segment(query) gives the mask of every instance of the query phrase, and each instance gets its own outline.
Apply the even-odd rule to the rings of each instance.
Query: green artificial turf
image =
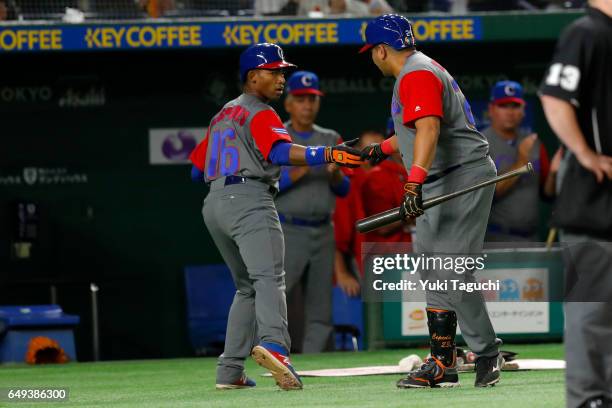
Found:
[[[394,385],[399,375],[329,378],[304,378],[305,388],[301,391],[280,391],[271,378],[260,377],[265,371],[249,359],[246,368],[249,376],[257,381],[256,389],[221,391],[214,390],[216,360],[212,358],[83,363],[51,366],[0,366],[0,387],[68,387],[70,391],[69,401],[43,404],[13,403],[0,403],[4,406],[24,407],[28,406],[89,407],[233,407],[244,408],[267,407],[432,407],[564,407],[564,374],[563,370],[520,372],[503,372],[501,381],[497,386],[483,389],[473,387],[474,373],[460,374],[461,387],[453,389],[398,390]],[[400,359],[412,353],[424,356],[428,350],[403,349],[356,353],[342,352],[311,355],[295,355],[292,359],[295,367],[300,370],[397,364]],[[505,345],[503,349],[519,352],[519,358],[540,358],[563,359],[562,344],[539,344],[535,345]]]

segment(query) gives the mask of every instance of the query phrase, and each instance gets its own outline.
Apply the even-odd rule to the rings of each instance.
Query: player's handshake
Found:
[[[330,146],[325,148],[325,161],[329,163],[334,163],[340,166],[347,167],[356,168],[365,163],[361,158],[361,152],[347,144],[351,141],[345,143],[334,146]]]
[[[390,155],[383,151],[383,144],[376,143],[372,143],[362,148],[360,152],[360,157],[363,162],[369,162],[370,166],[375,166],[387,159]],[[357,138],[343,143],[342,145],[353,147],[357,145],[360,139]]]
[[[382,149],[382,145],[378,143],[373,143],[361,149],[361,155],[362,159],[370,162],[370,165],[375,166],[379,164],[385,160],[389,157],[386,153],[384,153]]]

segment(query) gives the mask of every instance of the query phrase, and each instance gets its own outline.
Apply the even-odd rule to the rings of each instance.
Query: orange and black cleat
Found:
[[[448,388],[460,386],[457,371],[455,367],[446,367],[441,361],[434,357],[429,357],[419,369],[409,374],[406,378],[402,379],[397,382],[397,387],[406,389],[415,388]]]

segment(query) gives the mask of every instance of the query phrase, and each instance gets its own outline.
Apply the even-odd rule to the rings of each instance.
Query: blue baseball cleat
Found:
[[[299,390],[303,388],[302,382],[299,376],[291,364],[287,351],[282,346],[272,343],[263,342],[253,348],[251,355],[258,364],[270,371],[276,382],[279,387],[284,390]]]

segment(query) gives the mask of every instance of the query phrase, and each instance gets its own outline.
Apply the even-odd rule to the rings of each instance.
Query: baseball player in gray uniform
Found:
[[[400,15],[384,15],[371,21],[365,30],[366,44],[360,52],[370,50],[373,61],[384,75],[396,77],[391,107],[396,135],[381,144],[371,145],[362,150],[362,156],[374,163],[382,161],[390,154],[399,150],[409,174],[400,211],[404,219],[416,217],[416,249],[418,253],[439,254],[476,254],[481,252],[495,186],[483,188],[432,208],[424,212],[422,206],[423,197],[431,197],[456,191],[496,175],[495,165],[488,156],[488,144],[484,136],[477,131],[469,105],[457,83],[445,69],[426,55],[416,50],[411,23]],[[454,387],[459,385],[456,364],[455,332],[458,320],[464,338],[468,345],[477,355],[475,385],[482,388],[499,382],[502,359],[498,349],[498,344],[482,294],[477,292],[428,291],[427,293],[427,314],[430,337],[431,355],[419,369],[397,383],[399,388]],[[435,275],[442,279],[459,279],[469,283],[475,281],[471,271],[460,275],[453,272],[436,271]]]
[[[212,238],[228,266],[237,289],[229,314],[224,351],[218,361],[216,385],[218,389],[252,388],[256,383],[244,374],[244,361],[250,353],[257,363],[269,370],[280,387],[287,390],[302,389],[302,382],[289,361],[290,340],[287,329],[284,266],[284,239],[273,199],[276,194],[281,165],[296,165],[319,166],[331,163],[355,167],[361,163],[358,152],[344,145],[306,147],[291,143],[291,138],[276,113],[267,103],[282,96],[285,83],[284,70],[295,66],[284,60],[282,49],[274,44],[262,43],[247,48],[240,56],[240,70],[244,93],[228,103],[212,118],[205,138],[191,154],[193,180],[209,182],[210,192],[204,201],[203,217]]]
[[[288,310],[290,333],[293,325],[303,324],[304,341],[296,348],[305,353],[322,352],[329,346],[332,330],[332,282],[334,255],[334,233],[331,221],[331,215],[334,209],[336,196],[347,196],[350,184],[349,180],[335,164],[316,167],[282,167],[279,186],[281,190],[275,201],[285,240],[285,263],[288,304],[298,306],[291,297],[292,291],[302,282],[304,317],[303,321],[293,318],[291,306]],[[316,74],[306,71],[297,71],[290,76],[287,82],[288,95],[285,101],[285,108],[291,117],[285,126],[294,142],[306,146],[324,145],[333,146],[342,142],[340,136],[336,131],[318,126],[314,123],[320,108],[320,99],[323,95],[319,88],[319,81]]]

